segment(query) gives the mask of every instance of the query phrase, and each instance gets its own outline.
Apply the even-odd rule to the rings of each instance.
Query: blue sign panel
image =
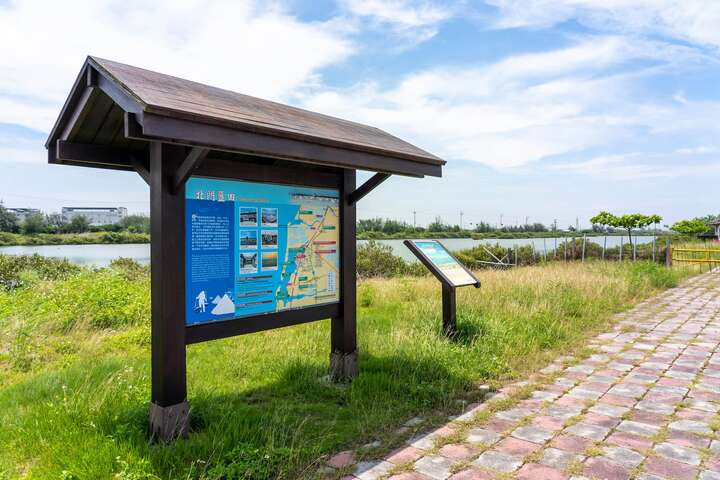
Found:
[[[412,240],[412,242],[433,265],[455,286],[473,285],[479,282],[453,257],[449,253],[441,243],[435,240]]]
[[[339,301],[340,258],[339,253],[339,191],[335,190],[197,177],[191,177],[186,184],[186,321],[189,325],[330,303]]]

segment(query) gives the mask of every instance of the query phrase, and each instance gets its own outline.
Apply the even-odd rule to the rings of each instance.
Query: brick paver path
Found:
[[[485,403],[473,405],[439,429],[410,437],[405,445],[383,459],[356,461],[362,454],[349,451],[334,456],[323,470],[330,477],[350,479],[436,480],[505,479],[644,479],[720,479],[720,351],[720,273],[698,276],[619,315],[613,331],[598,336],[589,342],[597,352],[581,360],[564,357],[542,370],[541,374],[489,396]],[[405,431],[421,426],[422,419],[413,419],[406,424]]]

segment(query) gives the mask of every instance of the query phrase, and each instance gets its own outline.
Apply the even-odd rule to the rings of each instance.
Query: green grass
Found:
[[[23,287],[0,292],[0,478],[106,479],[194,478],[217,479],[310,478],[324,456],[380,438],[387,449],[398,440],[393,433],[406,419],[419,414],[429,419],[456,409],[458,400],[474,400],[478,383],[490,381],[498,384],[537,369],[553,356],[578,350],[587,336],[606,327],[612,313],[626,308],[659,289],[674,285],[689,273],[646,264],[559,264],[480,273],[482,289],[465,288],[458,292],[459,335],[452,341],[440,335],[440,288],[432,278],[369,279],[360,283],[358,330],[361,375],[350,385],[334,385],[325,380],[329,351],[329,325],[327,321],[190,346],[188,350],[188,380],[192,427],[189,438],[167,445],[150,445],[146,431],[149,391],[148,271],[124,261],[113,268],[51,276],[23,272]]]

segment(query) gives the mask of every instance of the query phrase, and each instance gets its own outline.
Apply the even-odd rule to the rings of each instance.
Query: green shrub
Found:
[[[36,254],[32,255],[4,255],[0,254],[0,288],[10,289],[19,287],[23,285],[23,272],[29,271],[34,272],[32,275],[41,280],[56,280],[66,278],[81,271],[81,267],[71,263],[64,259],[57,259],[41,256]]]
[[[684,276],[681,272],[676,269],[666,268],[656,263],[646,261],[634,262],[630,265],[628,272],[632,288],[637,291],[643,291],[648,285],[654,288],[669,288],[676,287]]]
[[[400,257],[393,254],[392,247],[377,242],[373,240],[370,240],[359,246],[357,250],[357,271],[359,276],[364,277],[391,277],[401,275],[407,275],[419,272],[416,267],[412,267]]]

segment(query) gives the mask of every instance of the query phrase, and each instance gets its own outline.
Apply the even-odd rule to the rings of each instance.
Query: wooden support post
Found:
[[[331,319],[331,339],[330,370],[331,378],[336,381],[345,381],[354,378],[358,372],[358,365],[356,331],[356,210],[351,194],[356,190],[356,172],[352,170],[344,170],[341,193],[340,214],[340,239],[341,277],[340,281],[341,295],[340,315]]]
[[[586,235],[583,235],[582,250],[581,258],[581,262],[583,262],[584,264],[585,259],[586,247],[586,243],[587,239]]]
[[[671,267],[672,263],[672,253],[670,245],[670,240],[666,238],[665,255],[665,263],[667,268]]]
[[[456,293],[455,288],[443,283],[442,286],[442,307],[443,329],[444,334],[450,337],[454,336],[457,330],[456,319]]]
[[[604,238],[602,253],[602,260],[605,260],[605,254],[607,246],[607,235],[605,235]]]
[[[152,387],[150,413],[150,431],[154,440],[169,441],[187,434],[189,418],[186,383],[185,314],[184,304],[185,294],[184,186],[175,194],[171,193],[174,172],[184,157],[182,148],[153,141],[150,146],[151,272],[151,292],[152,332],[151,351]]]

